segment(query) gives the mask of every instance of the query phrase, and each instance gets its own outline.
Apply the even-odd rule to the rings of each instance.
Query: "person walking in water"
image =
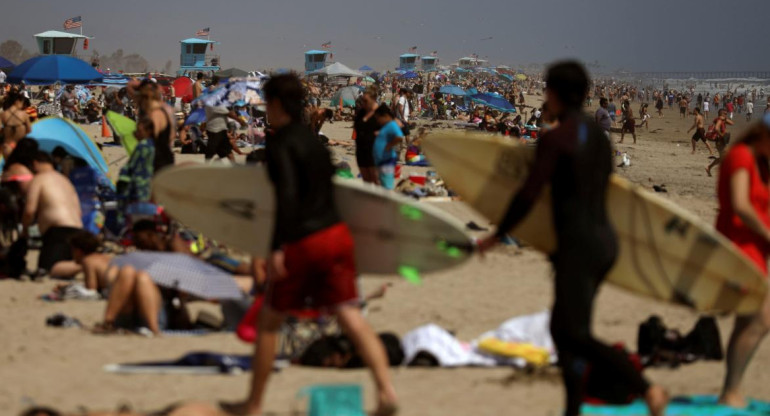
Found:
[[[630,392],[644,397],[652,416],[662,416],[668,400],[666,392],[659,386],[652,385],[638,372],[624,353],[601,342],[591,335],[591,323],[594,299],[600,285],[615,262],[618,249],[617,238],[607,216],[606,199],[613,162],[611,145],[600,126],[582,114],[582,105],[590,82],[584,68],[576,62],[561,62],[550,67],[546,76],[546,98],[549,108],[560,120],[559,126],[542,137],[537,146],[535,160],[529,175],[520,191],[516,194],[497,229],[497,234],[482,241],[478,250],[483,253],[500,241],[508,231],[525,218],[549,183],[558,248],[551,258],[555,271],[555,296],[551,320],[551,333],[556,346],[566,392],[566,416],[579,416],[588,365],[613,371],[613,383],[623,383]]]

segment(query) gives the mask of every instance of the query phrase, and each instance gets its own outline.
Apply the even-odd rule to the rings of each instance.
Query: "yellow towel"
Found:
[[[547,350],[528,343],[520,343],[508,342],[493,338],[487,338],[479,342],[478,348],[483,351],[492,354],[510,358],[522,358],[528,363],[537,366],[544,366],[549,364],[550,355]]]

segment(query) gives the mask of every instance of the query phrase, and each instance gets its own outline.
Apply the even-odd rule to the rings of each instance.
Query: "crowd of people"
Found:
[[[495,234],[478,243],[482,254],[494,246],[527,215],[549,183],[559,248],[551,258],[556,274],[551,329],[567,394],[565,415],[579,415],[588,364],[609,370],[631,395],[645,399],[653,416],[662,415],[669,398],[663,388],[648,382],[623,353],[597,340],[590,331],[595,294],[617,257],[618,241],[607,215],[605,202],[613,160],[611,130],[619,123],[622,144],[626,133],[637,143],[636,127],[650,128],[649,102],[662,118],[663,102],[680,107],[681,118],[689,117],[693,94],[590,81],[585,70],[576,62],[562,62],[550,67],[544,77],[502,85],[487,76],[404,80],[393,74],[362,90],[350,117],[355,135],[355,155],[362,180],[392,190],[402,148],[415,147],[414,120],[454,119],[471,122],[480,130],[517,138],[527,129],[537,132],[537,150],[532,172],[511,202]],[[265,108],[249,114],[265,116],[264,146],[259,157],[273,182],[277,208],[269,258],[232,259],[222,267],[222,253],[202,253],[196,246],[197,240],[154,205],[150,181],[157,173],[175,164],[174,144],[188,145],[189,126],[184,126],[157,83],[149,78],[103,94],[103,108],[135,117],[138,143],[116,181],[117,223],[126,232],[128,244],[147,260],[169,253],[220,266],[235,280],[247,306],[255,296],[264,296],[252,367],[251,389],[243,402],[223,404],[223,411],[235,415],[261,415],[265,391],[276,355],[276,341],[282,325],[292,313],[309,307],[333,314],[371,372],[377,392],[377,415],[394,415],[399,407],[384,346],[361,314],[352,236],[334,201],[332,179],[337,172],[321,132],[325,122],[341,119],[342,111],[320,106],[335,88],[301,80],[295,74],[274,75],[263,85]],[[27,271],[23,260],[35,227],[42,241],[37,268],[30,274],[70,279],[81,272],[84,277],[83,293],[108,299],[101,322],[91,329],[99,334],[144,327],[158,337],[164,330],[189,328],[192,324],[185,312],[186,302],[205,300],[177,288],[162,287],[140,264],[117,261],[125,254],[108,250],[102,237],[86,230],[79,193],[71,178],[74,170],[89,167],[62,149],[44,153],[30,134],[29,98],[22,85],[5,93],[2,113],[4,166],[0,194],[4,222],[12,218],[12,244],[5,248],[2,273],[15,278]],[[728,130],[735,112],[745,111],[750,122],[755,97],[700,94],[694,99],[692,148],[702,140],[710,153],[712,141],[719,155],[705,171],[721,164],[717,189],[720,210],[716,227],[767,275],[770,228],[770,114],[757,121],[732,144]],[[770,294],[758,314],[737,317],[728,347],[726,376],[721,401],[734,407],[746,406],[740,390],[741,381],[754,351],[770,329]],[[250,125],[237,106],[201,106],[206,113],[204,161],[234,159],[236,125]],[[498,94],[524,114],[525,94],[544,93],[545,103],[527,116],[492,111],[441,91],[444,84]],[[61,93],[61,114],[76,121],[82,111],[70,85]],[[194,100],[218,85],[218,79],[198,76],[193,86]],[[592,118],[583,113],[595,96],[600,104]],[[707,121],[710,101],[718,118]],[[632,104],[639,102],[638,124]],[[183,117],[197,108],[194,101]],[[207,407],[195,411],[216,412]]]

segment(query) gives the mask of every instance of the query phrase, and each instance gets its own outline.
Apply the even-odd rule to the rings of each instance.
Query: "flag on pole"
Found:
[[[431,54],[431,56],[436,57],[438,53],[438,51],[433,51]]]
[[[196,33],[196,37],[205,37],[209,36],[210,32],[210,28],[208,27],[197,31]]]
[[[417,46],[412,46],[414,47],[409,48],[409,52],[412,53],[416,52],[417,48]]]
[[[331,41],[328,41],[324,43],[320,46],[324,49],[329,49],[331,47],[332,43]]]
[[[70,18],[66,20],[65,21],[63,25],[64,29],[67,30],[78,28],[82,28],[82,20],[81,16],[75,16],[77,17]]]

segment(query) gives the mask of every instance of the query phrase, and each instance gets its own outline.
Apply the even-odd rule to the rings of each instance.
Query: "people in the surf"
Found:
[[[384,347],[361,313],[357,288],[353,241],[348,227],[341,219],[334,200],[332,178],[335,173],[328,150],[318,141],[310,128],[302,122],[304,91],[301,82],[294,74],[273,76],[264,86],[268,119],[273,130],[266,138],[266,157],[269,176],[274,185],[276,200],[276,214],[271,256],[268,266],[267,302],[262,308],[257,345],[253,361],[253,376],[249,395],[243,403],[222,405],[230,412],[239,415],[261,415],[264,393],[269,377],[273,370],[278,332],[287,315],[294,311],[308,308],[327,311],[336,315],[341,325],[372,372],[377,391],[378,415],[393,415],[396,410],[396,394],[392,384]]]
[[[652,385],[638,372],[625,354],[597,340],[590,332],[594,298],[600,285],[616,259],[617,251],[617,238],[606,213],[606,195],[613,162],[610,142],[599,125],[581,114],[589,82],[585,69],[577,62],[561,62],[550,67],[546,76],[546,97],[550,109],[559,117],[560,125],[541,138],[537,146],[536,157],[529,176],[521,189],[514,197],[495,235],[481,242],[479,248],[482,253],[499,242],[506,233],[525,217],[549,183],[558,248],[551,258],[555,271],[555,297],[551,321],[551,332],[558,351],[559,362],[566,391],[566,416],[579,415],[583,395],[586,370],[591,366],[606,368],[614,372],[614,380],[627,386],[630,393],[643,397],[652,415],[662,416],[667,403],[667,394],[660,386]]]

